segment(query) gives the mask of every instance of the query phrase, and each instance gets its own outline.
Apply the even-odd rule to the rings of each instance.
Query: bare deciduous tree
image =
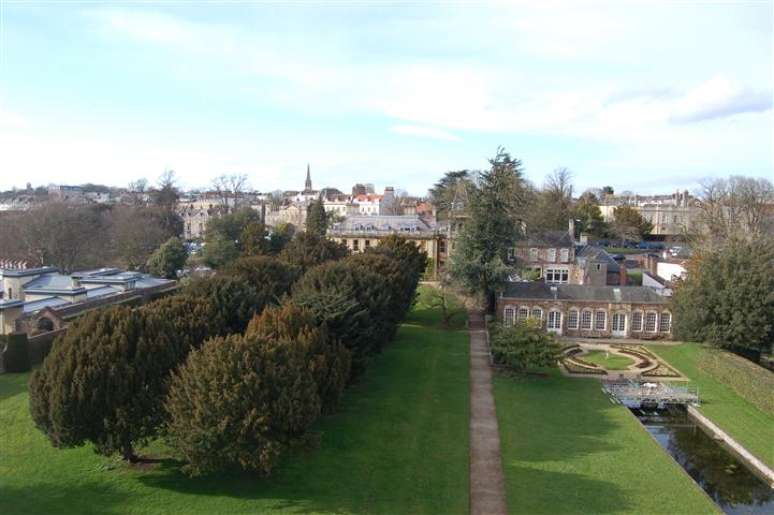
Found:
[[[238,209],[242,197],[247,187],[247,175],[222,175],[215,178],[212,182],[213,188],[218,195],[220,201],[221,207],[225,211],[229,211],[229,208]]]

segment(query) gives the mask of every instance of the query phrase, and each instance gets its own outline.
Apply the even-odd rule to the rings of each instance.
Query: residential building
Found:
[[[575,242],[568,231],[549,231],[542,234],[533,236],[523,241],[518,242],[516,246],[509,250],[508,261],[514,263],[520,263],[536,277],[551,283],[570,283],[575,274]]]
[[[0,333],[25,332],[33,335],[61,329],[72,319],[94,308],[113,304],[139,302],[177,289],[177,282],[136,272],[128,272],[113,268],[108,268],[63,274],[53,267],[27,268],[22,264],[3,261],[0,265]]]
[[[633,195],[607,195],[600,202],[600,210],[605,221],[609,223],[613,222],[615,209],[624,205],[630,206],[639,212],[643,218],[653,224],[652,236],[676,236],[681,235],[694,224],[698,217],[699,209],[698,201],[686,191],[678,191],[671,195],[653,195],[649,196]]]
[[[672,316],[667,299],[649,288],[640,286],[595,286],[560,284],[553,285],[538,281],[509,283],[496,300],[496,317],[506,325],[529,319],[539,320],[548,331],[564,336],[590,338],[628,338],[651,339],[670,338],[672,330]]]
[[[435,223],[417,216],[407,215],[389,215],[385,216],[368,215],[364,216],[351,216],[340,222],[334,223],[328,232],[328,237],[338,242],[346,244],[349,249],[354,252],[360,252],[377,245],[381,239],[393,234],[397,234],[411,241],[427,254],[432,266],[430,272],[432,276],[437,277],[437,271],[445,265],[448,257],[447,240],[445,234],[437,229]]]

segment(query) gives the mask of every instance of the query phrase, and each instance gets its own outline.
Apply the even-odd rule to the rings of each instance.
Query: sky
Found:
[[[165,169],[174,169],[183,188],[205,187],[221,174],[245,174],[255,190],[302,189],[308,162],[315,187],[332,186],[347,191],[358,181],[422,194],[448,170],[483,169],[500,145],[523,162],[526,177],[539,185],[554,168],[566,167],[573,173],[576,190],[605,186],[644,193],[670,193],[678,189],[694,190],[702,179],[737,174],[774,179],[772,113],[773,1],[635,1],[495,2],[232,2],[178,1],[156,2],[0,1],[0,189],[27,185],[98,183],[121,186],[142,177],[154,182]]]

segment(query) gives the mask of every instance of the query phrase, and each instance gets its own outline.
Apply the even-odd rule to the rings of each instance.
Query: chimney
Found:
[[[573,217],[572,216],[569,220],[569,222],[568,231],[574,243],[575,239],[575,221]]]
[[[619,275],[620,273],[619,284],[622,286],[626,286],[628,283],[628,277],[626,265],[626,259],[624,258],[619,264]]]
[[[588,233],[582,232],[580,235],[580,244],[583,245],[588,245]]]

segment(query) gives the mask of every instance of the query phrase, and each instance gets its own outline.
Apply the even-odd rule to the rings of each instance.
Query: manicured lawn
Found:
[[[95,455],[90,447],[57,451],[32,425],[28,412],[27,375],[0,375],[0,513],[5,515],[28,514],[153,514],[358,513],[466,513],[468,508],[468,456],[469,374],[468,339],[466,331],[437,329],[437,314],[418,308],[399,332],[398,337],[373,364],[361,382],[348,391],[339,412],[322,420],[316,429],[321,433],[320,449],[295,451],[268,480],[242,475],[190,479],[179,473],[179,464],[170,459],[149,470],[128,469],[120,462]],[[150,453],[164,455],[164,445],[158,442],[151,446]]]
[[[599,514],[616,513],[639,514],[697,514],[718,513],[716,507],[627,410],[619,405],[613,405],[601,391],[597,380],[566,378],[554,371],[549,378],[518,379],[502,374],[496,376],[494,384],[509,510],[513,514]]]
[[[721,380],[700,365],[701,353],[712,352],[696,344],[687,343],[675,346],[649,346],[649,349],[673,365],[689,378],[699,389],[701,404],[700,410],[715,423],[770,467],[774,467],[774,413],[766,412],[754,405],[733,389],[731,385]],[[737,374],[739,382],[748,379],[741,374]],[[757,373],[770,374],[771,372],[758,368]],[[760,388],[766,388],[761,380]],[[768,395],[774,395],[770,390]]]
[[[598,365],[607,369],[608,370],[624,370],[634,363],[634,360],[624,356],[600,350],[597,350],[578,356],[584,361]]]

